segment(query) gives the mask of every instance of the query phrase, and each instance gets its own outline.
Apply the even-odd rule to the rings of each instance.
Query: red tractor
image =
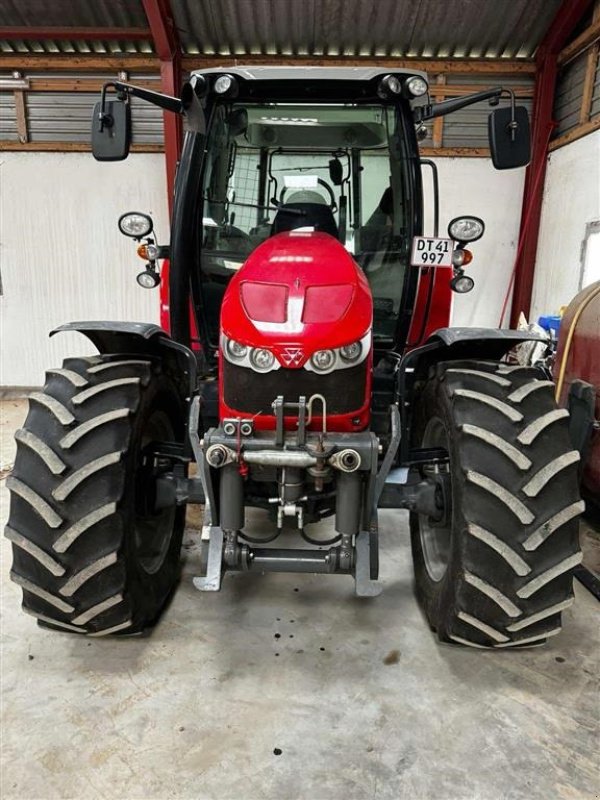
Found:
[[[148,264],[137,280],[148,288],[160,283],[157,259],[169,257],[162,274],[167,330],[145,323],[77,322],[57,329],[83,332],[100,354],[66,360],[60,369],[49,370],[43,391],[33,394],[9,487],[13,496],[7,534],[14,547],[13,579],[23,588],[23,608],[47,626],[87,635],[134,634],[154,624],[176,584],[186,504],[204,503],[205,573],[193,581],[199,590],[218,591],[224,571],[338,573],[353,576],[358,596],[378,595],[378,508],[409,509],[417,592],[431,625],[442,641],[497,648],[540,643],[559,632],[561,613],[572,601],[572,569],[579,563],[577,463],[565,417],[555,406],[552,384],[536,369],[510,366],[504,356],[532,334],[507,330],[448,328],[452,293],[470,291],[474,281],[464,271],[472,256],[466,245],[482,236],[485,225],[477,216],[453,219],[446,238],[438,236],[436,180],[434,236],[424,236],[422,176],[418,144],[427,120],[485,99],[496,105],[505,91],[499,88],[431,105],[425,75],[402,70],[258,67],[205,70],[194,74],[177,99],[119,82],[107,85],[93,115],[93,150],[99,160],[124,159],[130,146],[129,97],[138,96],[185,117],[188,129],[176,179],[170,246],[159,248],[151,238],[152,220],[142,213],[124,214],[120,230],[138,241]],[[528,115],[511,100],[489,114],[490,147],[496,168],[523,166],[529,159]],[[261,508],[268,524],[260,537],[246,530],[245,507]],[[310,525],[334,516],[332,537],[317,539]],[[292,548],[272,545],[285,529],[293,532]]]

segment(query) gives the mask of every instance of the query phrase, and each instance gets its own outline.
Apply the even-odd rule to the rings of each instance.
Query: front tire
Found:
[[[140,633],[154,624],[177,582],[185,508],[173,506],[158,512],[153,510],[152,478],[142,450],[153,441],[183,441],[183,408],[177,392],[157,361],[113,355],[67,359],[62,368],[48,371],[44,390],[31,395],[29,412],[23,428],[16,435],[18,446],[14,469],[7,482],[12,497],[6,535],[13,543],[12,579],[23,588],[23,610],[37,618],[41,623],[75,633],[96,635]]]
[[[421,515],[411,513],[411,537],[417,594],[430,624],[442,641],[477,647],[507,647],[539,644],[560,631],[561,612],[573,602],[572,570],[581,561],[577,518],[584,506],[579,497],[577,475],[578,452],[571,450],[566,412],[555,407],[552,384],[533,368],[511,367],[502,363],[461,361],[436,365],[423,388],[414,428],[414,447],[442,447],[449,453],[451,512],[445,527]]]

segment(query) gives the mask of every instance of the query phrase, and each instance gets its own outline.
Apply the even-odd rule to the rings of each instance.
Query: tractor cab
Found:
[[[286,102],[222,103],[214,107],[208,132],[201,195],[202,207],[199,287],[211,345],[217,343],[220,306],[226,286],[248,257],[270,238],[291,231],[323,233],[332,238],[350,255],[366,276],[373,297],[374,338],[393,340],[396,334],[414,226],[414,199],[420,187],[410,187],[411,152],[403,127],[403,116],[398,106],[375,101],[347,103]],[[288,239],[301,242],[298,254],[288,253],[288,270],[302,262],[301,239]],[[311,268],[326,277],[333,264],[315,262]]]
[[[161,305],[169,311],[162,321],[176,339],[200,348],[208,370],[217,367],[221,309],[228,284],[253,253],[272,237],[295,231],[326,234],[350,255],[368,283],[373,305],[372,340],[377,353],[402,352],[423,342],[434,329],[448,324],[452,291],[467,291],[474,283],[462,270],[470,255],[461,253],[470,235],[438,240],[437,176],[433,162],[419,159],[418,139],[424,132],[423,121],[485,99],[495,104],[504,92],[500,87],[431,106],[425,74],[411,70],[396,70],[389,74],[375,68],[327,68],[232,67],[195,71],[181,93],[180,109],[189,124],[177,177],[170,252],[169,292],[165,285]],[[497,109],[490,116],[490,142],[496,166],[504,168],[528,162],[528,122],[512,99],[510,108]],[[416,238],[423,235],[422,163],[434,169],[434,234],[417,261],[411,257]],[[173,99],[120,83],[114,85],[124,98],[133,93],[174,111]],[[95,157],[106,157],[110,131],[103,138],[96,132]],[[302,259],[301,249],[287,253],[289,274]],[[99,120],[113,109],[106,97],[96,110]],[[321,281],[331,263],[314,263]],[[432,248],[443,249],[444,260],[440,265]],[[482,222],[473,217],[478,237],[483,231]],[[123,149],[123,142],[116,136],[115,150]],[[144,275],[148,287],[156,281]],[[188,310],[190,285],[192,314]]]
[[[412,237],[421,231],[421,181],[411,102],[428,90],[424,75],[408,71],[386,76],[374,69],[286,69],[266,68],[209,70],[193,74],[187,95],[190,106],[200,105],[206,129],[189,133],[181,162],[198,167],[196,184],[179,182],[176,190],[194,222],[195,232],[185,249],[193,291],[196,331],[209,364],[214,364],[219,345],[221,310],[228,284],[245,262],[272,238],[286,234],[286,261],[279,262],[278,272],[292,273],[303,260],[302,241],[292,233],[323,234],[335,241],[341,259],[349,255],[368,283],[373,305],[372,342],[387,349],[406,340],[419,273],[408,269]],[[331,255],[333,244],[313,264],[310,270],[322,285],[332,271]],[[171,301],[172,329],[181,317]]]

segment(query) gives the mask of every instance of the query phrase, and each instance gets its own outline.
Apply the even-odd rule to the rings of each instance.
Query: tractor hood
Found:
[[[256,248],[229,284],[221,307],[221,330],[225,336],[247,346],[265,348],[273,352],[282,366],[300,369],[314,352],[321,349],[341,347],[362,339],[370,330],[372,323],[372,298],[367,280],[347,250],[331,235],[320,232],[294,230],[272,236]]]

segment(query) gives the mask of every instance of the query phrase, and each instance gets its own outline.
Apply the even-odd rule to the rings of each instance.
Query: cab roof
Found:
[[[418,76],[426,79],[425,73],[414,70],[400,69],[394,70],[371,67],[273,66],[239,66],[210,68],[195,71],[192,75],[201,76],[212,87],[220,75],[226,74],[232,76],[237,84],[233,91],[223,96],[223,100],[237,99],[244,102],[356,103],[376,102],[380,104],[395,103],[402,99],[400,95],[388,95],[379,91],[381,79],[387,75],[393,74],[403,83],[411,77]]]
[[[219,74],[225,73],[239,77],[249,81],[319,80],[336,81],[334,80],[365,82],[390,74],[395,74],[401,76],[420,76],[426,79],[426,73],[418,70],[400,69],[384,69],[377,67],[338,67],[316,66],[280,66],[276,65],[260,66],[246,66],[216,67],[194,70],[192,74],[200,75]]]

